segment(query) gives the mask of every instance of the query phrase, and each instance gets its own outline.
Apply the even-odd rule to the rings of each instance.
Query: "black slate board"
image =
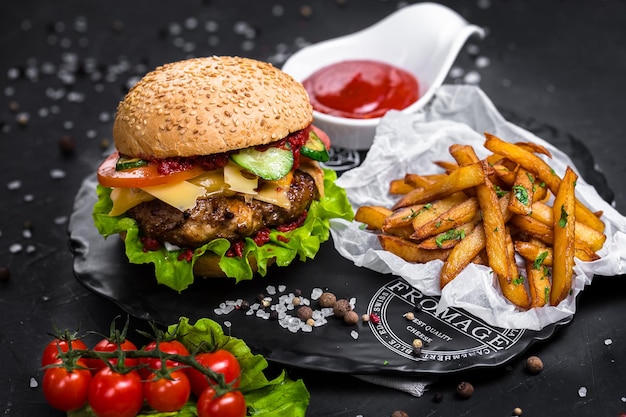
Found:
[[[226,325],[233,336],[243,338],[253,350],[275,363],[317,370],[356,374],[433,374],[453,372],[473,368],[498,366],[523,353],[533,342],[550,338],[559,326],[567,324],[571,319],[550,325],[539,331],[502,329],[490,326],[460,309],[450,309],[442,315],[432,314],[438,298],[423,295],[398,278],[355,266],[336,252],[331,241],[325,243],[314,260],[303,262],[296,261],[287,267],[270,269],[268,276],[236,284],[230,279],[199,280],[181,294],[156,284],[151,266],[127,264],[121,240],[116,238],[103,239],[94,228],[90,212],[95,202],[95,175],[84,180],[77,195],[69,226],[70,247],[74,255],[74,273],[79,282],[92,291],[111,300],[133,316],[163,324],[175,323],[182,315],[194,320],[206,316]],[[266,320],[240,310],[218,315],[220,304],[228,300],[244,299],[253,305],[259,294],[268,295],[268,288],[276,288],[277,294],[271,295],[273,304],[282,295],[299,290],[308,299],[313,288],[328,289],[341,298],[356,298],[356,310],[360,313],[375,313],[381,320],[349,326],[334,317],[329,317],[327,323],[308,332],[300,330],[294,333],[283,327],[275,320]],[[585,179],[595,187],[604,199],[612,202],[613,194],[583,143],[572,136],[531,119],[523,119],[504,112],[506,118],[546,139],[569,155]],[[363,153],[335,149],[333,165],[339,172],[361,161]],[[414,354],[411,345],[416,337],[426,342],[420,354]],[[403,316],[410,311],[415,315],[411,322]],[[311,307],[318,309],[316,301],[311,301]],[[286,313],[295,316],[295,309]]]

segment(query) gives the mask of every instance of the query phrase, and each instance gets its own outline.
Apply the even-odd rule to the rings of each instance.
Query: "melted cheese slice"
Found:
[[[187,181],[180,182],[141,188],[142,190],[160,200],[182,211],[184,211],[194,207],[197,199],[205,194],[205,188],[200,186],[195,185]]]
[[[211,171],[189,180],[177,183],[141,188],[114,188],[111,194],[113,202],[113,207],[109,215],[114,216],[122,214],[133,207],[143,202],[156,198],[182,211],[192,208],[196,205],[196,201],[199,197],[215,195],[232,195],[236,192],[243,194],[246,199],[254,199],[272,204],[290,210],[291,204],[287,194],[293,178],[293,172],[276,181],[260,181],[257,176],[252,177],[249,173],[245,172],[236,164],[230,162],[221,170]],[[299,169],[312,176],[321,195],[323,195],[323,172],[317,162],[303,159]]]
[[[244,194],[253,195],[257,194],[258,181],[258,177],[253,175],[250,177],[244,175],[243,169],[234,163],[229,161],[224,168],[224,181],[232,191],[239,192]]]
[[[291,202],[288,197],[287,193],[293,179],[293,172],[291,172],[284,177],[275,181],[268,181],[264,182],[253,197],[257,200],[273,204],[287,210],[291,208]]]
[[[113,206],[108,216],[117,216],[122,214],[137,205],[143,202],[149,201],[154,199],[154,197],[138,188],[112,188],[110,196],[113,203]]]
[[[320,198],[324,197],[324,172],[317,161],[312,160],[303,158],[299,167],[300,170],[310,175],[314,180],[316,186],[319,192]]]

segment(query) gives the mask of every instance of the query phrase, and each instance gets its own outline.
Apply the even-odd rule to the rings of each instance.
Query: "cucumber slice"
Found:
[[[261,151],[254,148],[254,147],[241,150],[237,153],[233,153],[230,157],[236,164],[256,175],[266,180],[276,180],[282,178],[290,172],[294,163],[293,154],[287,143],[287,148],[270,147]]]
[[[148,165],[148,161],[138,158],[129,157],[120,155],[116,163],[115,167],[116,171],[120,171],[129,169],[136,168],[143,166]]]
[[[329,159],[329,155],[325,145],[319,137],[314,131],[310,131],[309,138],[300,151],[301,155],[305,156],[311,159],[321,162],[327,162]]]

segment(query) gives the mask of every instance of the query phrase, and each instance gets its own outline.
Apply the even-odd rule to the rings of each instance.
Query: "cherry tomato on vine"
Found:
[[[221,349],[214,352],[206,352],[200,353],[195,356],[195,360],[201,365],[214,371],[214,372],[224,374],[225,383],[233,384],[233,388],[237,388],[240,382],[241,370],[240,365],[235,356],[227,350]],[[192,392],[198,396],[210,385],[206,375],[194,368],[187,368],[187,374],[191,383]]]
[[[154,410],[161,412],[172,412],[180,410],[187,402],[191,393],[190,383],[186,373],[182,370],[177,370],[170,373],[169,378],[163,377],[159,377],[155,374],[150,374],[144,384],[144,395],[147,402]]]
[[[190,354],[187,348],[180,342],[176,340],[169,341],[163,341],[159,342],[159,351],[169,354],[176,354],[188,356]],[[151,371],[161,369],[161,359],[157,357],[155,358],[141,358],[138,363],[145,366],[140,371],[141,375],[145,380]],[[156,349],[156,341],[152,341],[143,348],[144,352]],[[178,366],[180,366],[180,363],[172,360],[166,360],[166,367],[171,368]]]
[[[110,367],[105,367],[93,376],[89,391],[88,402],[97,417],[134,417],[141,409],[144,401],[142,381],[140,376],[136,371],[132,371],[125,373],[120,373],[113,371]]]
[[[245,417],[247,411],[245,399],[243,395],[240,391],[230,391],[220,396],[216,396],[216,391],[211,386],[202,392],[197,401],[197,409],[198,417]]]
[[[77,368],[69,369],[63,365],[47,368],[44,373],[42,385],[44,396],[49,404],[56,409],[67,412],[82,408],[87,403],[90,384],[92,380],[92,376],[90,372],[86,367],[86,363],[82,360],[78,360],[75,364],[85,369]],[[56,360],[55,364],[62,364],[62,360]]]
[[[87,345],[83,341],[79,339],[72,339],[68,344],[68,340],[56,338],[49,342],[44,349],[42,354],[41,363],[42,367],[44,367],[54,363],[58,360],[59,349],[63,352],[67,352],[69,349],[70,343],[73,350],[83,350],[87,349]]]
[[[98,352],[115,352],[118,348],[117,344],[109,339],[106,338],[101,340],[94,346],[92,350]],[[97,373],[101,369],[108,365],[103,360],[95,358],[93,359],[87,359],[87,363],[93,374]],[[136,345],[132,342],[126,339],[121,342],[119,348],[124,351],[137,350]],[[138,358],[126,358],[124,362],[126,367],[133,367],[138,365]],[[107,361],[113,365],[117,364],[117,359],[114,358]]]

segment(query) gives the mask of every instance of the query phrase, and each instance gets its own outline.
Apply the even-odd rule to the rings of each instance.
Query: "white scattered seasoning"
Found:
[[[356,330],[352,330],[350,334],[352,338],[356,340],[357,338],[358,340],[359,334]]]
[[[613,343],[612,339],[608,338],[604,340],[604,344],[607,346],[611,345]]]
[[[23,201],[26,202],[30,202],[34,201],[34,195],[32,194],[27,194],[23,196]]]
[[[32,388],[37,388],[39,385],[38,381],[35,378],[31,377],[29,381],[29,387]]]
[[[22,184],[21,180],[14,180],[7,183],[7,189],[11,191],[17,190],[21,188]]]
[[[587,396],[587,388],[583,386],[578,389],[578,393],[579,397],[584,398]]]
[[[61,179],[66,177],[66,172],[60,169],[52,169],[51,171],[50,169],[50,174],[51,178],[56,179]]]
[[[21,252],[23,248],[21,244],[17,243],[10,245],[9,250],[9,252],[13,254]]]
[[[490,64],[490,60],[489,58],[484,56],[481,56],[476,58],[475,64],[477,68],[484,68],[489,66]]]

